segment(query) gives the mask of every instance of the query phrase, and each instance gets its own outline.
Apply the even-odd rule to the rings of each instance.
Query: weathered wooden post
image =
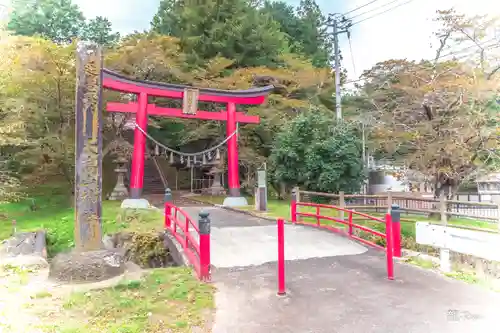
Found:
[[[102,58],[101,49],[94,43],[78,42],[76,53],[76,69],[75,138],[75,156],[75,247],[74,251],[57,255],[51,262],[50,276],[57,280],[67,282],[79,282],[104,280],[123,273],[125,267],[122,256],[116,252],[104,249],[102,238],[102,118],[101,101],[102,79]]]
[[[346,207],[345,200],[345,195],[344,191],[340,191],[339,194],[339,207],[343,209],[347,208]],[[345,220],[344,219],[344,212],[345,211],[341,210],[339,212],[339,219]]]
[[[84,251],[101,249],[102,244],[102,216],[102,118],[100,101],[101,97],[101,82],[102,56],[100,48],[96,45],[78,43],[76,54],[76,67],[77,71],[75,117],[76,121],[75,154],[75,240],[76,249]]]

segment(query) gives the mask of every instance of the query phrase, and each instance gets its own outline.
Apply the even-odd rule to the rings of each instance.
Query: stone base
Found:
[[[241,207],[248,206],[248,202],[246,198],[244,197],[235,197],[229,196],[224,199],[223,206],[228,207]]]
[[[114,251],[106,250],[96,250],[98,251],[80,252],[76,252],[62,253],[53,258],[50,265],[49,277],[59,282],[74,283],[99,282],[115,277],[124,273],[126,266],[122,255]]]
[[[121,208],[126,209],[149,209],[150,207],[148,200],[144,199],[126,199],[122,202],[121,207]]]

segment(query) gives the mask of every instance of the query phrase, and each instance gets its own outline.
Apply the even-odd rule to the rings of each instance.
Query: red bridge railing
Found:
[[[395,252],[398,253],[398,250],[394,248],[394,239],[391,215],[387,214],[382,218],[375,217],[370,215],[339,207],[332,205],[304,202],[298,202],[292,198],[291,205],[291,221],[295,224],[307,225],[329,230],[338,233],[343,234],[351,238],[380,250],[386,251],[387,263],[387,269],[388,279],[394,280],[394,270],[393,257]],[[385,233],[367,227],[353,222],[353,216],[359,216],[366,220],[377,222],[385,225]],[[385,247],[368,240],[362,238],[354,234],[355,229],[364,231],[380,237],[386,240],[386,245]],[[348,219],[334,217],[321,214],[321,209],[328,209],[346,213]],[[347,231],[341,229],[325,223],[322,221],[335,222],[347,226]],[[298,207],[307,207],[314,208],[314,212],[299,212]],[[313,219],[313,221],[302,221],[297,217],[304,217]]]
[[[165,202],[165,220],[164,224],[165,230],[170,232],[172,235],[182,247],[186,256],[196,272],[199,279],[203,281],[210,281],[210,222],[208,218],[208,213],[201,212],[198,224],[192,220],[187,212],[169,202]]]

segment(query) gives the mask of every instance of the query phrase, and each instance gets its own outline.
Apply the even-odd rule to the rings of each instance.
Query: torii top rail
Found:
[[[209,88],[197,88],[186,85],[163,83],[133,79],[108,69],[102,69],[103,76],[102,83],[104,88],[124,93],[137,94],[137,102],[122,103],[118,102],[108,102],[105,109],[110,112],[136,113],[136,126],[134,134],[134,150],[132,160],[130,194],[132,199],[139,199],[142,193],[144,173],[144,163],[148,115],[180,118],[210,120],[226,121],[226,135],[229,136],[236,131],[237,123],[260,123],[259,117],[236,111],[236,104],[257,105],[264,103],[267,96],[275,87],[269,86],[234,91]],[[237,143],[237,134],[227,140],[228,176],[229,197],[240,197],[239,169]],[[147,101],[149,96],[183,99],[184,109],[159,107]],[[228,105],[225,111],[213,112],[196,109],[198,101],[220,103],[224,103]]]

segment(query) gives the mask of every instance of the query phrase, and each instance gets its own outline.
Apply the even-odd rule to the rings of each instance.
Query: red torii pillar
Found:
[[[250,116],[236,110],[236,104],[245,104],[256,105],[264,103],[266,95],[275,88],[271,86],[234,91],[204,88],[196,89],[197,100],[191,103],[190,110],[158,107],[154,104],[149,104],[148,97],[153,96],[175,98],[185,98],[186,91],[194,89],[190,86],[160,83],[130,79],[117,73],[104,69],[103,87],[125,93],[132,93],[138,95],[137,102],[125,103],[111,102],[107,104],[107,111],[118,112],[135,113],[137,126],[134,130],[134,149],[132,157],[132,163],[130,185],[130,194],[131,198],[126,200],[122,206],[139,208],[147,208],[148,204],[146,200],[142,199],[142,195],[146,149],[148,116],[150,115],[194,119],[226,121],[226,136],[233,136],[227,141],[228,177],[229,196],[224,200],[224,206],[242,206],[247,205],[246,199],[241,197],[239,177],[239,164],[237,142],[237,135],[231,135],[237,130],[237,123],[260,123],[259,116]],[[196,110],[198,100],[208,102],[227,103],[227,111],[215,112]]]
[[[131,166],[130,189],[130,195],[131,199],[140,199],[142,195],[144,176],[144,168],[146,152],[146,143],[147,139],[145,135],[139,128],[135,127],[134,130],[134,147]],[[146,93],[139,93],[138,99],[136,117],[136,124],[145,131],[147,131],[148,119],[147,109],[148,97]]]

